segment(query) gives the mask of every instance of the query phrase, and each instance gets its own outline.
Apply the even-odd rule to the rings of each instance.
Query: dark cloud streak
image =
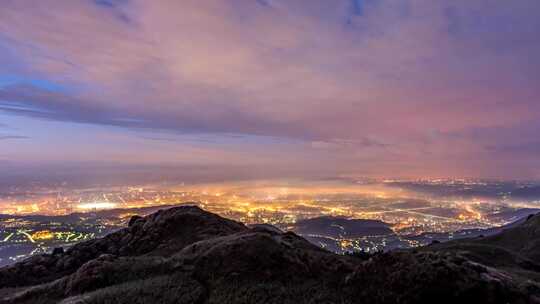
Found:
[[[31,138],[27,136],[15,135],[0,135],[0,140],[4,140],[21,139],[28,139]]]

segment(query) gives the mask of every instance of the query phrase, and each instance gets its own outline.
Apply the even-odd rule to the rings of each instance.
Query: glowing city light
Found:
[[[110,209],[115,208],[117,207],[117,203],[107,202],[94,202],[92,203],[82,203],[77,205],[77,208],[85,210],[98,209]]]
[[[54,238],[54,234],[50,231],[48,230],[44,230],[42,231],[38,231],[32,234],[32,238],[35,240],[48,240]]]

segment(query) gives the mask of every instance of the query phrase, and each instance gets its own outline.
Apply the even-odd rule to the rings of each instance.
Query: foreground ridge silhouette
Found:
[[[458,303],[540,303],[540,215],[532,216],[522,223],[494,236],[437,244],[413,250],[375,254],[371,256],[338,255],[320,248],[292,232],[282,232],[273,226],[259,225],[248,227],[241,223],[223,218],[194,206],[182,206],[159,211],[145,217],[132,217],[128,227],[101,238],[80,243],[66,250],[56,250],[51,254],[34,256],[26,260],[0,269],[0,303],[283,303]]]

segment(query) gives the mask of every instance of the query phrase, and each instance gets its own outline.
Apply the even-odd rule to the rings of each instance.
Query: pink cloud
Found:
[[[464,133],[471,129],[512,128],[521,122],[538,120],[540,112],[538,81],[540,62],[534,54],[540,52],[538,2],[500,3],[488,0],[441,2],[416,0],[404,1],[370,1],[355,10],[350,1],[171,1],[112,1],[114,5],[98,5],[92,1],[39,1],[30,5],[25,1],[7,1],[0,12],[0,41],[7,41],[25,67],[23,72],[63,84],[70,90],[54,93],[5,88],[0,96],[50,111],[50,119],[184,132],[231,133],[292,139],[316,148],[338,148],[343,164],[376,157],[381,164],[398,154],[409,163],[439,162],[452,157],[465,162],[485,153],[485,146],[498,138],[473,139],[467,136],[454,138],[445,134]],[[385,145],[367,147],[361,143],[366,137]]]

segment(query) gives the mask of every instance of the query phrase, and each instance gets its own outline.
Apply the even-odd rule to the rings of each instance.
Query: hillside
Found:
[[[247,227],[240,223],[220,217],[196,207],[183,206],[159,211],[145,217],[133,217],[128,227],[102,238],[81,243],[64,251],[56,250],[53,254],[36,256],[22,262],[0,269],[0,303],[265,303],[449,303],[477,301],[483,303],[540,303],[540,289],[538,283],[490,265],[484,265],[454,250],[430,249],[379,254],[369,258],[338,255],[317,247],[296,234],[262,226]],[[540,229],[539,219],[535,216],[519,229]],[[512,247],[525,257],[534,250],[523,244]],[[538,240],[537,235],[532,235],[526,241]]]
[[[471,260],[486,265],[499,268],[511,273],[515,276],[521,277],[525,281],[531,279],[540,280],[540,214],[529,217],[509,226],[499,233],[491,235],[436,244],[423,248],[422,251],[449,252],[456,253],[466,257]]]
[[[391,235],[395,234],[388,224],[377,220],[357,219],[350,219],[339,217],[324,216],[298,221],[294,226],[293,230],[300,234],[312,234],[328,236],[336,238],[341,237],[355,238],[367,236],[382,235]]]

